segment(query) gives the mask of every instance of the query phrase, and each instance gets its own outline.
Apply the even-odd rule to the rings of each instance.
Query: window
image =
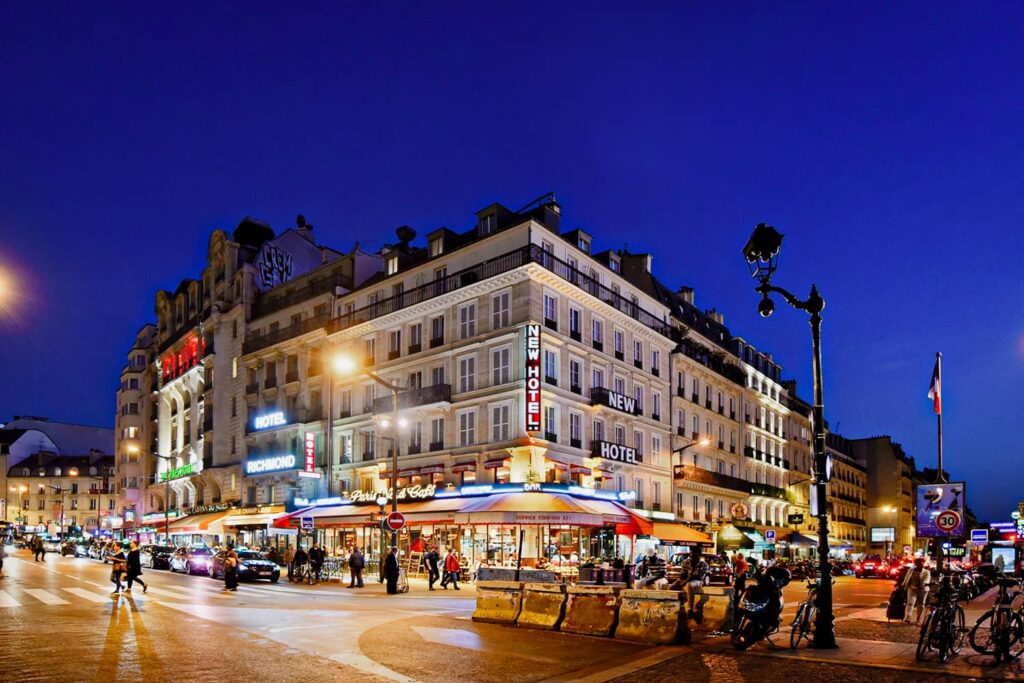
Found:
[[[660,508],[661,500],[661,483],[657,481],[652,482],[652,487],[653,503],[655,507]]]
[[[614,391],[619,394],[624,395],[626,394],[625,387],[625,380],[620,377],[615,377],[613,381]]]
[[[445,370],[444,366],[437,366],[432,369],[431,372],[432,385],[435,386],[445,384]]]
[[[582,314],[578,309],[571,307],[569,309],[569,325],[570,333],[575,339],[579,339],[581,334],[581,320]]]
[[[686,428],[685,411],[681,410],[677,410],[677,419],[676,424],[684,433]]]
[[[387,262],[387,275],[392,275],[398,272],[399,266],[399,259],[397,254],[388,257]]]
[[[429,243],[429,253],[430,257],[440,256],[443,252],[443,237],[436,237],[431,239]]]
[[[643,358],[643,350],[642,341],[634,339],[633,342],[633,349],[634,363],[642,364]]]
[[[592,321],[592,340],[595,345],[603,345],[603,322],[595,317]]]
[[[578,237],[577,246],[582,252],[589,254],[590,252],[590,239],[581,235]]]
[[[661,455],[661,438],[658,436],[652,435],[651,440],[651,453],[653,463],[658,463]]]
[[[439,281],[443,280],[447,275],[447,269],[445,265],[434,270],[434,280]]]
[[[602,369],[596,368],[592,368],[592,389],[600,388],[604,388],[604,374]]]
[[[496,442],[505,441],[509,439],[510,412],[508,404],[492,407],[491,414],[492,441]]]
[[[546,381],[553,384],[557,384],[558,373],[557,372],[557,356],[553,351],[545,350],[544,353],[544,372]]]
[[[389,338],[389,358],[397,358],[401,353],[401,330],[390,331]]]
[[[636,403],[636,409],[639,413],[643,413],[643,408],[644,390],[642,386],[638,385],[634,385],[633,389],[633,393],[634,399]]]
[[[574,359],[570,359],[570,387],[574,390],[578,391],[581,390],[581,363]]]
[[[550,440],[554,440],[557,438],[558,428],[557,410],[554,405],[549,405],[544,408],[544,428],[546,437]]]
[[[619,258],[616,254],[611,254],[609,260],[609,266],[612,271],[618,273],[620,272],[620,265]]]
[[[474,303],[459,308],[459,323],[460,339],[467,339],[476,335],[476,305]]]
[[[595,441],[604,441],[604,424],[602,420],[594,419],[592,423],[592,439]]]
[[[432,345],[439,343],[443,343],[444,335],[444,316],[439,316],[431,319],[431,339]]]
[[[372,412],[373,404],[375,397],[375,391],[376,387],[372,384],[364,385],[364,393],[363,412],[366,413]]]
[[[545,294],[543,299],[544,305],[544,314],[545,322],[549,327],[553,324],[557,326],[557,300],[552,296]]]
[[[461,357],[458,362],[459,372],[459,392],[466,392],[475,390],[475,356]]]
[[[409,337],[410,349],[420,349],[422,342],[422,325],[418,323],[410,326],[409,329]],[[409,352],[415,352],[414,350]]]
[[[661,397],[660,393],[652,393],[652,412],[653,416],[661,416]]]
[[[473,411],[467,411],[459,414],[458,418],[459,430],[459,446],[470,446],[476,444],[476,413]]]
[[[642,432],[638,431],[634,431],[633,438],[633,446],[636,451],[638,455],[642,454],[643,448],[643,436]]]
[[[625,445],[625,428],[620,425],[616,425],[615,430],[615,443],[619,445]]]
[[[479,218],[479,231],[481,236],[491,234],[496,228],[496,214],[490,214]]]
[[[696,439],[699,434],[699,418],[695,413],[692,417],[692,429],[691,438]]]
[[[651,363],[652,371],[657,375],[660,371],[660,351],[656,349],[651,349]]]
[[[578,448],[581,441],[581,415],[577,413],[569,413],[570,438],[572,443]]]
[[[504,292],[497,295],[492,298],[492,329],[496,330],[502,328],[507,327],[510,323],[510,292]]]
[[[364,339],[364,358],[371,366],[375,361],[375,338]]]
[[[624,333],[616,329],[613,333],[613,347],[615,352],[618,356],[622,356],[624,352]]]
[[[443,448],[444,438],[444,418],[435,418],[431,420],[431,449],[435,450]]]

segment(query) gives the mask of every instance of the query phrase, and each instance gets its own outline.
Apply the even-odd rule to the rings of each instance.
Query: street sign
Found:
[[[954,510],[944,510],[935,516],[935,525],[940,530],[947,533],[951,533],[960,526],[962,519],[960,513]]]
[[[300,528],[303,530],[314,530],[314,518],[310,516],[305,516],[300,518]]]
[[[987,545],[989,538],[988,529],[982,529],[972,529],[970,538],[972,545]]]
[[[768,543],[774,543],[776,539],[776,531],[773,529],[767,529],[765,532],[765,538]]]
[[[795,514],[788,514],[787,521],[789,525],[798,525],[804,523],[804,515],[799,513]]]
[[[397,531],[401,529],[405,526],[405,520],[404,515],[400,512],[395,511],[389,514],[386,519],[386,523],[389,528],[394,531]]]

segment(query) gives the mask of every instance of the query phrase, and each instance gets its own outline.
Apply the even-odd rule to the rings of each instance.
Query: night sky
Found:
[[[968,482],[968,502],[984,517],[1004,519],[1022,497],[1018,446],[1024,382],[1024,232],[1020,226],[1024,200],[1024,5],[1009,3],[667,3],[642,10],[599,3],[525,5],[505,13],[473,3],[357,3],[236,3],[234,8],[147,3],[4,3],[0,10],[0,274],[9,293],[0,296],[0,415],[29,414],[112,426],[118,374],[136,330],[153,317],[153,293],[201,273],[209,233],[251,214],[282,230],[303,212],[321,242],[342,249],[391,242],[395,226],[468,228],[477,210],[496,200],[514,209],[548,191],[557,191],[566,227],[586,227],[599,245],[654,252],[655,271],[669,286],[693,285],[699,306],[721,310],[732,332],[771,352],[811,399],[810,346],[806,317],[783,306],[764,321],[740,249],[756,222],[768,221],[787,235],[776,282],[803,295],[815,281],[827,301],[824,332],[826,414],[832,427],[849,437],[891,433],[922,466],[935,464],[935,419],[926,393],[936,351],[943,351],[947,467]]]

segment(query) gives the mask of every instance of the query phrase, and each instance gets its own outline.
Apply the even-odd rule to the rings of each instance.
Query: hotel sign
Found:
[[[525,387],[526,429],[528,433],[539,432],[541,428],[541,368],[540,345],[541,327],[536,324],[526,325],[525,356],[525,369],[526,383]]]
[[[635,448],[605,441],[594,441],[592,448],[592,456],[623,463],[630,464],[635,464],[642,463],[642,457]]]
[[[286,425],[287,421],[283,412],[279,411],[260,415],[253,418],[253,430],[261,430]]]
[[[166,471],[160,473],[160,482],[172,480],[191,475],[195,473],[195,468],[194,464],[190,463],[185,465]]]
[[[433,483],[429,485],[418,485],[400,488],[398,491],[398,500],[425,500],[434,498],[436,494],[436,487]],[[376,504],[377,498],[382,497],[390,501],[392,497],[392,488],[387,490],[371,491],[354,490],[349,493],[349,500],[354,504]]]
[[[270,456],[247,460],[245,464],[245,470],[246,474],[259,474],[296,469],[296,457],[293,453],[284,455]]]
[[[637,399],[606,389],[595,389],[593,396],[593,402],[598,404],[605,405],[631,415],[638,415],[637,403]]]
[[[316,463],[316,432],[305,432],[304,443],[304,472],[314,472]]]

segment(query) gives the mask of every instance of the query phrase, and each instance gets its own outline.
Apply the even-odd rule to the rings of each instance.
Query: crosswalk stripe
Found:
[[[165,597],[178,598],[184,597],[180,595],[180,594],[165,590],[161,588],[157,588],[152,586],[149,586],[146,592],[147,594],[151,593],[157,595],[161,595]]]
[[[24,589],[24,592],[28,594],[47,605],[63,605],[70,604],[69,602],[43,589]]]
[[[14,607],[21,606],[19,602],[5,590],[0,590],[0,607]]]
[[[96,603],[105,603],[111,601],[112,597],[99,594],[80,588],[64,588],[63,590]]]

